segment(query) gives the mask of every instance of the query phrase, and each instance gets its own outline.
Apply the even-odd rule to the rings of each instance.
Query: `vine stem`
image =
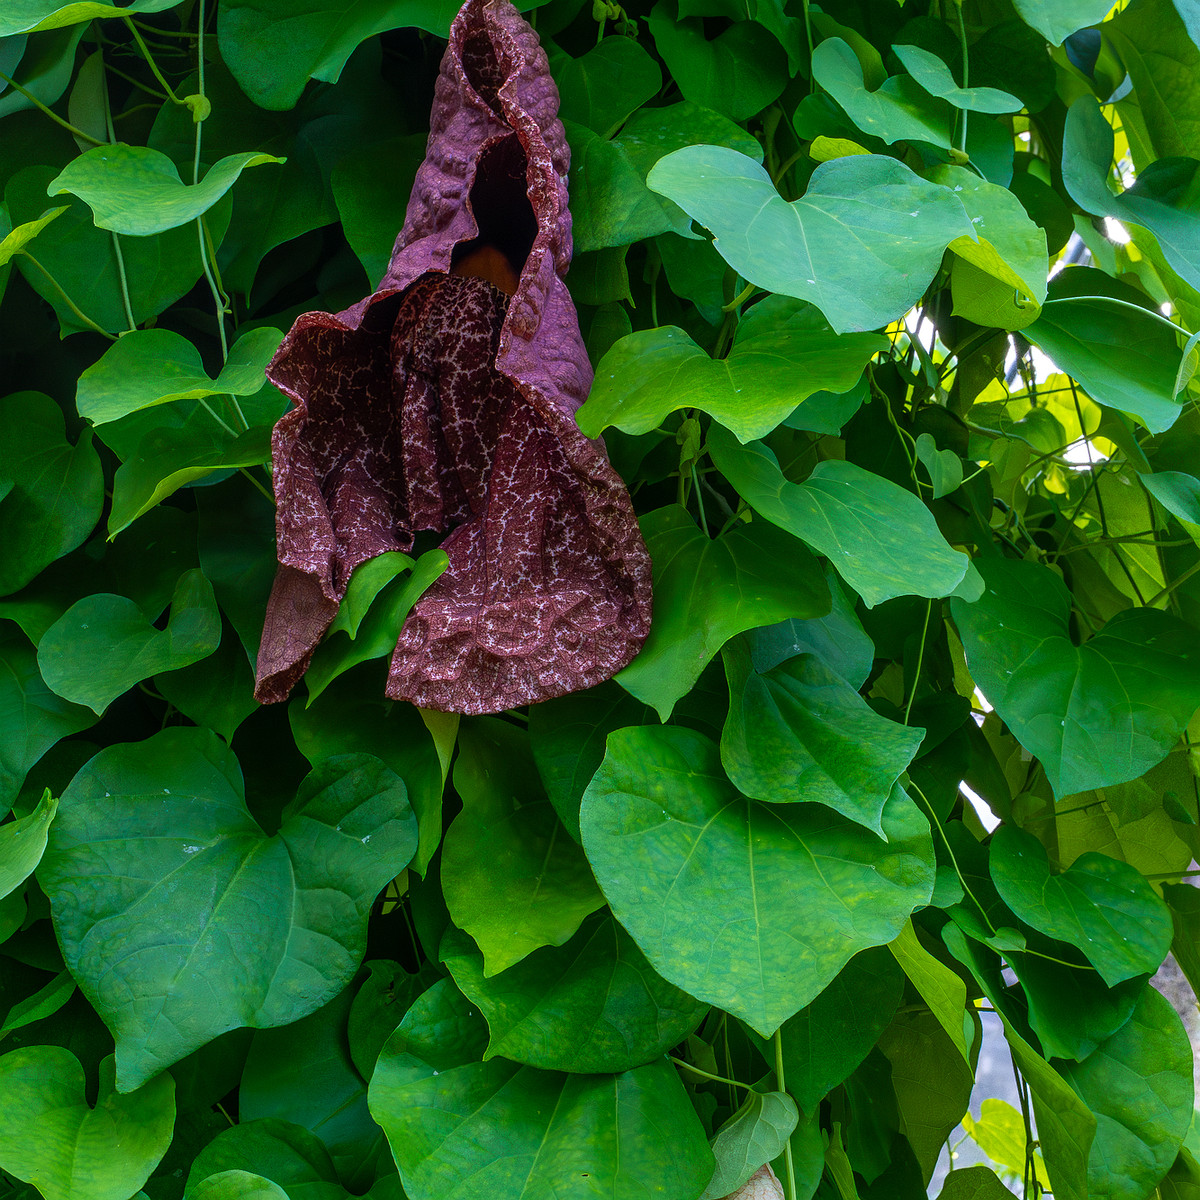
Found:
[[[673,1055],[668,1055],[669,1060],[677,1066],[699,1076],[718,1083],[740,1088],[746,1091],[754,1091],[751,1086],[740,1081],[728,1078],[708,1072]]]
[[[959,34],[962,56],[963,89],[969,88],[969,75],[968,48],[962,6],[962,0],[953,0],[953,5],[957,14]],[[962,123],[960,137],[960,149],[965,156],[966,150],[968,119],[968,111],[964,108],[961,112]]]
[[[136,331],[136,323],[133,313],[123,253],[119,236],[115,231],[110,232],[123,306],[129,331]],[[102,73],[102,95],[105,125],[110,143],[115,144],[117,140],[107,85]],[[105,65],[102,57],[102,66]]]
[[[96,138],[77,127],[55,113],[32,93],[4,72],[0,71],[0,80],[13,88],[22,95],[46,115],[74,136],[97,146],[106,144],[101,140]]]
[[[921,673],[932,606],[932,599],[928,599],[921,637],[917,662],[912,686],[905,709],[903,725],[908,726],[911,712]]]
[[[783,1054],[781,1029],[777,1029],[774,1034],[775,1068],[778,1089],[782,1092],[787,1093]],[[797,1200],[795,1169],[790,1135],[785,1143],[784,1151],[787,1177],[787,1200]]]

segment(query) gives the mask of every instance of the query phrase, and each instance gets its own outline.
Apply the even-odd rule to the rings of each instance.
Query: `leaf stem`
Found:
[[[911,689],[905,709],[903,725],[908,726],[912,708],[921,673],[932,606],[932,599],[928,599],[915,672]]]
[[[50,272],[25,248],[17,252],[27,258],[46,278],[57,292],[63,302],[81,323],[95,332],[114,341],[118,340],[116,336],[103,328],[81,311]]]
[[[790,1134],[785,1143],[784,1151],[787,1177],[787,1200],[797,1200],[795,1168],[792,1152],[791,1139]],[[777,1086],[780,1092],[787,1093],[782,1047],[781,1029],[777,1029],[774,1034],[775,1068]]]
[[[714,1074],[697,1067],[673,1055],[667,1055],[668,1059],[677,1066],[711,1081],[739,1088],[749,1092],[754,1090],[751,1086],[740,1081]]]
[[[46,115],[74,136],[97,146],[106,144],[101,140],[96,138],[80,129],[54,112],[31,92],[2,71],[0,71],[0,80],[13,88],[27,99]]]
[[[958,20],[958,26],[962,57],[962,73],[963,77],[962,86],[966,90],[969,86],[969,73],[968,50],[964,19],[962,9],[962,0],[954,0],[953,4]],[[968,111],[964,108],[961,112],[960,150],[965,156],[966,150],[968,119]]]
[[[1151,608],[1170,595],[1180,586],[1200,570],[1200,560],[1178,576],[1169,584],[1165,586],[1145,603],[1146,607]]]
[[[134,37],[145,60],[154,76],[164,90],[167,97],[174,103],[181,106],[185,104],[174,92],[157,65],[146,43],[132,20],[127,17],[123,21]]]
[[[129,331],[136,331],[136,323],[133,314],[124,259],[119,237],[115,231],[110,231],[122,301]],[[101,90],[105,124],[110,144],[117,142],[107,83],[101,75],[102,86]],[[103,48],[98,52],[103,56]],[[101,63],[106,66],[102,56]]]
[[[911,788],[921,800],[931,820],[936,827],[946,848],[959,881],[965,893],[976,906],[983,920],[993,935],[997,932],[990,920],[985,909],[971,890],[960,867],[943,825],[925,794],[909,774],[906,786]]]

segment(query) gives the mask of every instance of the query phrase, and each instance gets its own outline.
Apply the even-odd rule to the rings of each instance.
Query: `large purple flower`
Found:
[[[621,669],[639,649],[650,624],[650,564],[627,493],[600,443],[584,437],[573,420],[593,378],[563,277],[572,256],[566,186],[569,152],[557,111],[558,95],[536,35],[507,0],[468,0],[453,23],[435,94],[429,141],[387,275],[378,292],[341,314],[309,313],[297,319],[267,373],[296,404],[275,427],[273,442],[279,570],[269,603],[259,657],[256,697],[265,703],[286,698],[333,618],[353,568],[384,551],[411,549],[416,531],[445,531],[449,568],[409,613],[391,661],[386,694],[431,708],[466,713],[497,711],[594,685]]]

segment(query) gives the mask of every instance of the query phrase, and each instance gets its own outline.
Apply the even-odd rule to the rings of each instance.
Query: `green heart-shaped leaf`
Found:
[[[581,849],[563,829],[551,804],[540,790],[526,732],[493,717],[463,724],[459,734],[460,748],[452,778],[464,806],[446,834],[442,852],[441,877],[446,904],[456,925],[472,936],[484,954],[486,975],[492,976],[513,966],[541,946],[561,946],[575,934],[585,917],[604,905]]]
[[[272,327],[259,327],[243,335],[231,347],[228,360],[215,381],[205,372],[199,351],[185,338],[166,329],[134,330],[121,338],[80,375],[77,392],[77,405],[80,415],[99,426],[141,410],[175,400],[225,395],[246,396],[260,392],[265,382],[264,372],[283,335]]]
[[[245,808],[240,770],[231,752],[205,730],[168,729],[141,743],[108,747],[89,762],[66,789],[37,879],[49,896],[65,961],[84,993],[115,1034],[119,1085],[128,1091],[228,1029],[286,1024],[314,1011],[346,985],[363,956],[368,911],[377,892],[407,864],[416,846],[416,828],[402,781],[384,764],[366,755],[329,760],[306,778],[275,836],[266,836]],[[107,847],[102,858],[93,853],[97,840]]]
[[[595,385],[576,419],[589,438],[614,425],[627,433],[641,434],[660,426],[669,413],[688,407],[707,412],[744,442],[767,435],[815,392],[844,393],[857,383],[869,359],[887,348],[887,340],[873,334],[834,334],[814,308],[782,297],[770,297],[754,307],[741,325],[728,357],[714,360],[682,330],[672,326],[633,333],[612,346],[598,366]]]
[[[0,1167],[37,1187],[46,1200],[127,1200],[143,1185],[170,1145],[175,1117],[174,1080],[167,1072],[125,1095],[113,1091],[113,1062],[110,1056],[101,1063],[100,1092],[94,1109],[86,1103],[84,1070],[71,1052],[55,1045],[20,1048],[0,1057],[0,1088],[5,1102],[0,1108]]]
[[[0,425],[5,431],[4,475],[11,486],[0,500],[0,596],[20,589],[51,563],[83,543],[98,521],[103,498],[103,473],[89,433],[82,433],[74,446],[67,440],[62,409],[41,392],[20,392],[0,399]]]
[[[653,562],[655,605],[651,632],[637,658],[616,677],[632,695],[655,708],[665,722],[678,700],[693,688],[705,666],[729,638],[756,626],[771,624],[787,617],[815,617],[829,610],[829,590],[814,559],[795,539],[764,523],[745,524],[714,540],[708,537],[681,506],[670,506],[642,517],[641,526]]]
[[[899,787],[884,810],[882,825],[888,841],[819,805],[763,805],[742,797],[723,775],[716,745],[696,732],[675,727],[640,727],[611,733],[605,760],[584,795],[580,825],[587,855],[614,912],[659,973],[694,996],[726,1009],[766,1036],[820,993],[858,950],[892,941],[916,906],[926,903],[934,886],[933,853],[928,824]]]
[[[1034,836],[1007,823],[994,833],[990,847],[990,872],[1000,896],[1020,920],[1051,937],[1075,946],[1092,962],[1110,988],[1126,979],[1157,971],[1170,948],[1173,926],[1168,908],[1142,875],[1132,866],[1100,853],[1086,852],[1060,874],[1052,874],[1045,848]]]
[[[91,207],[96,227],[122,234],[149,236],[183,225],[207,212],[230,190],[243,170],[261,164],[287,161],[271,155],[250,152],[228,155],[212,166],[197,185],[184,185],[175,164],[164,153],[145,147],[117,143],[95,147],[76,158],[48,184],[47,194],[73,193]]]
[[[1136,779],[1165,757],[1200,704],[1200,675],[1195,666],[1200,657],[1195,631],[1164,611],[1141,608],[1118,613],[1096,636],[1077,646],[1068,634],[1071,596],[1059,576],[1039,564],[995,557],[975,560],[987,586],[982,598],[972,603],[955,598],[951,607],[974,679],[1021,744],[1041,762],[1057,797]]]
[[[712,1145],[717,1168],[700,1200],[725,1200],[743,1186],[758,1169],[782,1153],[799,1120],[799,1114],[795,1103],[787,1093],[752,1091],[734,1115],[716,1132]]]
[[[220,644],[221,621],[212,588],[202,572],[196,568],[181,575],[172,598],[170,619],[165,629],[157,630],[139,605],[126,597],[104,593],[81,599],[47,630],[38,646],[38,665],[47,683],[59,696],[102,713],[111,701],[141,681],[157,673],[181,668],[209,656]]]
[[[913,306],[940,267],[945,249],[956,237],[976,238],[973,224],[954,192],[920,178],[894,158],[861,154],[821,164],[813,174],[806,195],[790,204],[780,196],[764,168],[733,150],[710,146],[691,146],[661,158],[647,178],[648,187],[668,197],[714,234],[714,246],[741,276],[767,290],[810,301],[820,309],[836,332],[872,330],[896,319]]]
[[[1152,987],[1146,987],[1130,1019],[1082,1063],[1063,1063],[1059,1069],[1097,1118],[1097,1130],[1088,1158],[1088,1195],[1122,1200],[1138,1200],[1152,1193],[1176,1157],[1193,1117],[1192,1056],[1188,1036],[1170,1003]]]
[[[721,759],[732,783],[747,797],[773,803],[819,802],[882,836],[881,815],[899,777],[912,760],[924,737],[924,730],[903,726],[876,714],[854,689],[810,654],[798,655],[763,675],[754,670],[747,647],[731,642],[724,655],[731,707],[721,737]]]
[[[132,0],[127,4],[116,5],[87,0],[64,4],[57,0],[8,0],[4,12],[0,17],[0,38],[24,33],[54,29],[87,22],[97,18],[128,17],[134,14],[160,12],[177,6],[180,0]]]
[[[1057,47],[1073,33],[1085,27],[1101,22],[1111,9],[1103,0],[1014,0],[1014,6],[1024,21],[1043,35]]]
[[[792,483],[784,476],[772,451],[761,442],[741,447],[731,434],[716,426],[709,433],[708,446],[714,462],[743,498],[766,518],[827,556],[835,569],[870,607],[899,595],[947,596],[962,582],[969,560],[947,544],[928,509],[912,493],[847,461],[829,460],[819,463],[804,483]]]

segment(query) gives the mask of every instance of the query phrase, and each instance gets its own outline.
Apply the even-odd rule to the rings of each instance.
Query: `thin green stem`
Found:
[[[697,475],[695,464],[693,463],[690,469],[693,486],[693,493],[696,499],[699,518],[702,530],[706,536],[711,536],[709,530],[705,510],[704,502],[700,485]]]
[[[1200,570],[1200,561],[1198,561],[1145,602],[1146,607],[1152,608],[1160,601],[1168,597],[1180,586]]]
[[[82,312],[65,291],[57,280],[28,250],[23,249],[17,252],[27,258],[42,273],[57,292],[63,302],[82,324],[99,334],[112,340],[117,340],[116,336],[103,328]]]
[[[955,0],[953,5],[957,14],[959,35],[962,57],[962,73],[963,77],[962,86],[965,89],[969,87],[969,73],[968,48],[961,0]],[[967,138],[968,116],[967,109],[961,110],[960,150],[965,156]]]
[[[145,60],[150,68],[152,73],[165,92],[167,97],[174,103],[181,106],[185,103],[176,95],[158,67],[149,49],[133,21],[125,17],[124,22],[133,35]]]
[[[139,80],[134,76],[123,71],[109,63],[105,61],[104,68],[106,73],[113,74],[125,80],[140,90],[160,101],[165,101],[169,97]]]
[[[777,1087],[780,1092],[787,1093],[783,1054],[781,1030],[777,1029],[774,1035],[775,1065]],[[784,1150],[787,1179],[787,1200],[797,1200],[796,1178],[790,1136],[785,1142]]]
[[[74,136],[98,146],[106,143],[80,129],[55,113],[31,92],[2,71],[0,71],[0,79],[30,101],[33,105]]]
[[[124,259],[119,236],[115,231],[110,231],[120,290],[128,328],[132,332],[137,328],[133,314]],[[104,117],[110,143],[117,142],[107,85],[102,87],[102,96]]]
[[[739,309],[744,302],[750,298],[757,289],[757,286],[749,282],[742,291],[731,301],[722,307],[722,312],[727,313],[732,313]]]
[[[268,501],[273,507],[275,504],[275,498],[246,468],[239,468],[239,473],[243,475]]]
[[[669,1060],[679,1067],[711,1081],[742,1089],[746,1091],[752,1091],[751,1086],[742,1082],[711,1073],[697,1067],[673,1055],[668,1055]]]
[[[199,396],[198,401],[201,406],[224,431],[231,437],[236,438],[237,434],[235,430],[225,422],[223,418],[211,407],[206,398]]]
[[[802,6],[807,44],[810,60],[810,65],[814,49],[814,44],[810,12],[810,0],[802,0]]]
[[[928,599],[920,643],[917,662],[911,690],[906,704],[903,725],[908,726],[912,708],[921,674],[932,605],[932,599]]]
[[[964,892],[976,906],[983,920],[993,935],[997,932],[990,920],[985,909],[972,891],[964,876],[944,828],[930,802],[921,789],[909,775],[906,787],[911,788],[922,802],[931,820],[937,829],[945,846],[956,874]]]

